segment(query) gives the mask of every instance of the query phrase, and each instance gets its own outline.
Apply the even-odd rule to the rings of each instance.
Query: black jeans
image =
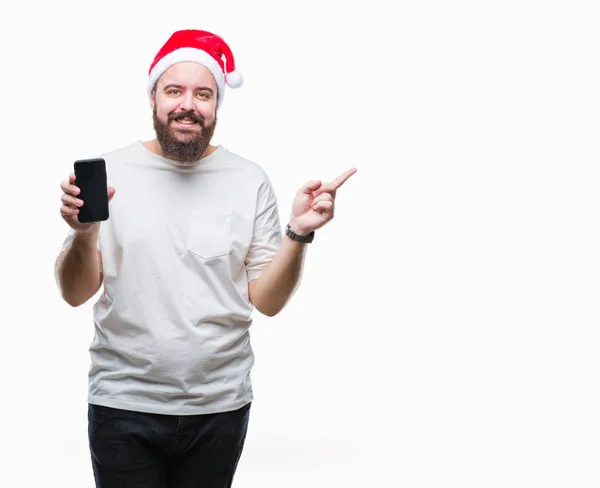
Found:
[[[97,488],[230,488],[242,452],[247,430],[251,403],[235,411],[202,415],[183,416],[150,414],[110,408],[89,404],[88,411],[88,431],[93,470]]]

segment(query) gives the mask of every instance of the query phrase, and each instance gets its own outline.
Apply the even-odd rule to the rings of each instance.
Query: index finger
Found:
[[[351,168],[343,173],[332,181],[331,184],[335,190],[336,190],[341,187],[344,182],[351,176],[357,172],[357,168]]]
[[[70,174],[68,180],[63,181],[60,186],[62,190],[66,193],[72,194],[74,195],[78,193],[79,193],[79,188],[74,184],[75,180],[75,174]]]

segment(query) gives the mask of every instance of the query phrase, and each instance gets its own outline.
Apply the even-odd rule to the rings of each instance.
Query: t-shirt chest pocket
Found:
[[[208,259],[229,254],[230,250],[230,236],[231,218],[230,214],[220,213],[213,213],[202,210],[197,210],[192,213],[188,231],[187,246],[188,250],[204,259]]]

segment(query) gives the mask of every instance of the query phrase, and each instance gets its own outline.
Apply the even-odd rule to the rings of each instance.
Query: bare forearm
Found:
[[[70,246],[57,258],[56,267],[56,275],[61,294],[66,302],[75,307],[84,303],[96,293],[100,287],[102,281],[97,244],[97,233],[86,235],[76,234]]]
[[[284,236],[281,247],[271,262],[262,272],[259,279],[252,283],[250,289],[250,298],[255,307],[262,313],[268,316],[273,316],[282,310],[299,286],[304,263],[307,244],[294,241]]]

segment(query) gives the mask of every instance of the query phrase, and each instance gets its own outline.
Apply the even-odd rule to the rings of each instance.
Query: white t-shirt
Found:
[[[102,256],[103,292],[94,306],[95,337],[90,347],[89,403],[111,407],[152,413],[182,415],[211,413],[238,409],[253,399],[250,374],[254,359],[249,336],[253,307],[248,297],[248,283],[259,276],[281,246],[282,234],[276,198],[267,175],[261,167],[218,146],[217,150],[193,167],[184,167],[151,152],[139,141],[122,149],[101,155],[106,160],[108,185],[115,187],[116,193],[109,206],[110,219],[101,223],[98,243]],[[64,244],[73,237],[71,232]]]

